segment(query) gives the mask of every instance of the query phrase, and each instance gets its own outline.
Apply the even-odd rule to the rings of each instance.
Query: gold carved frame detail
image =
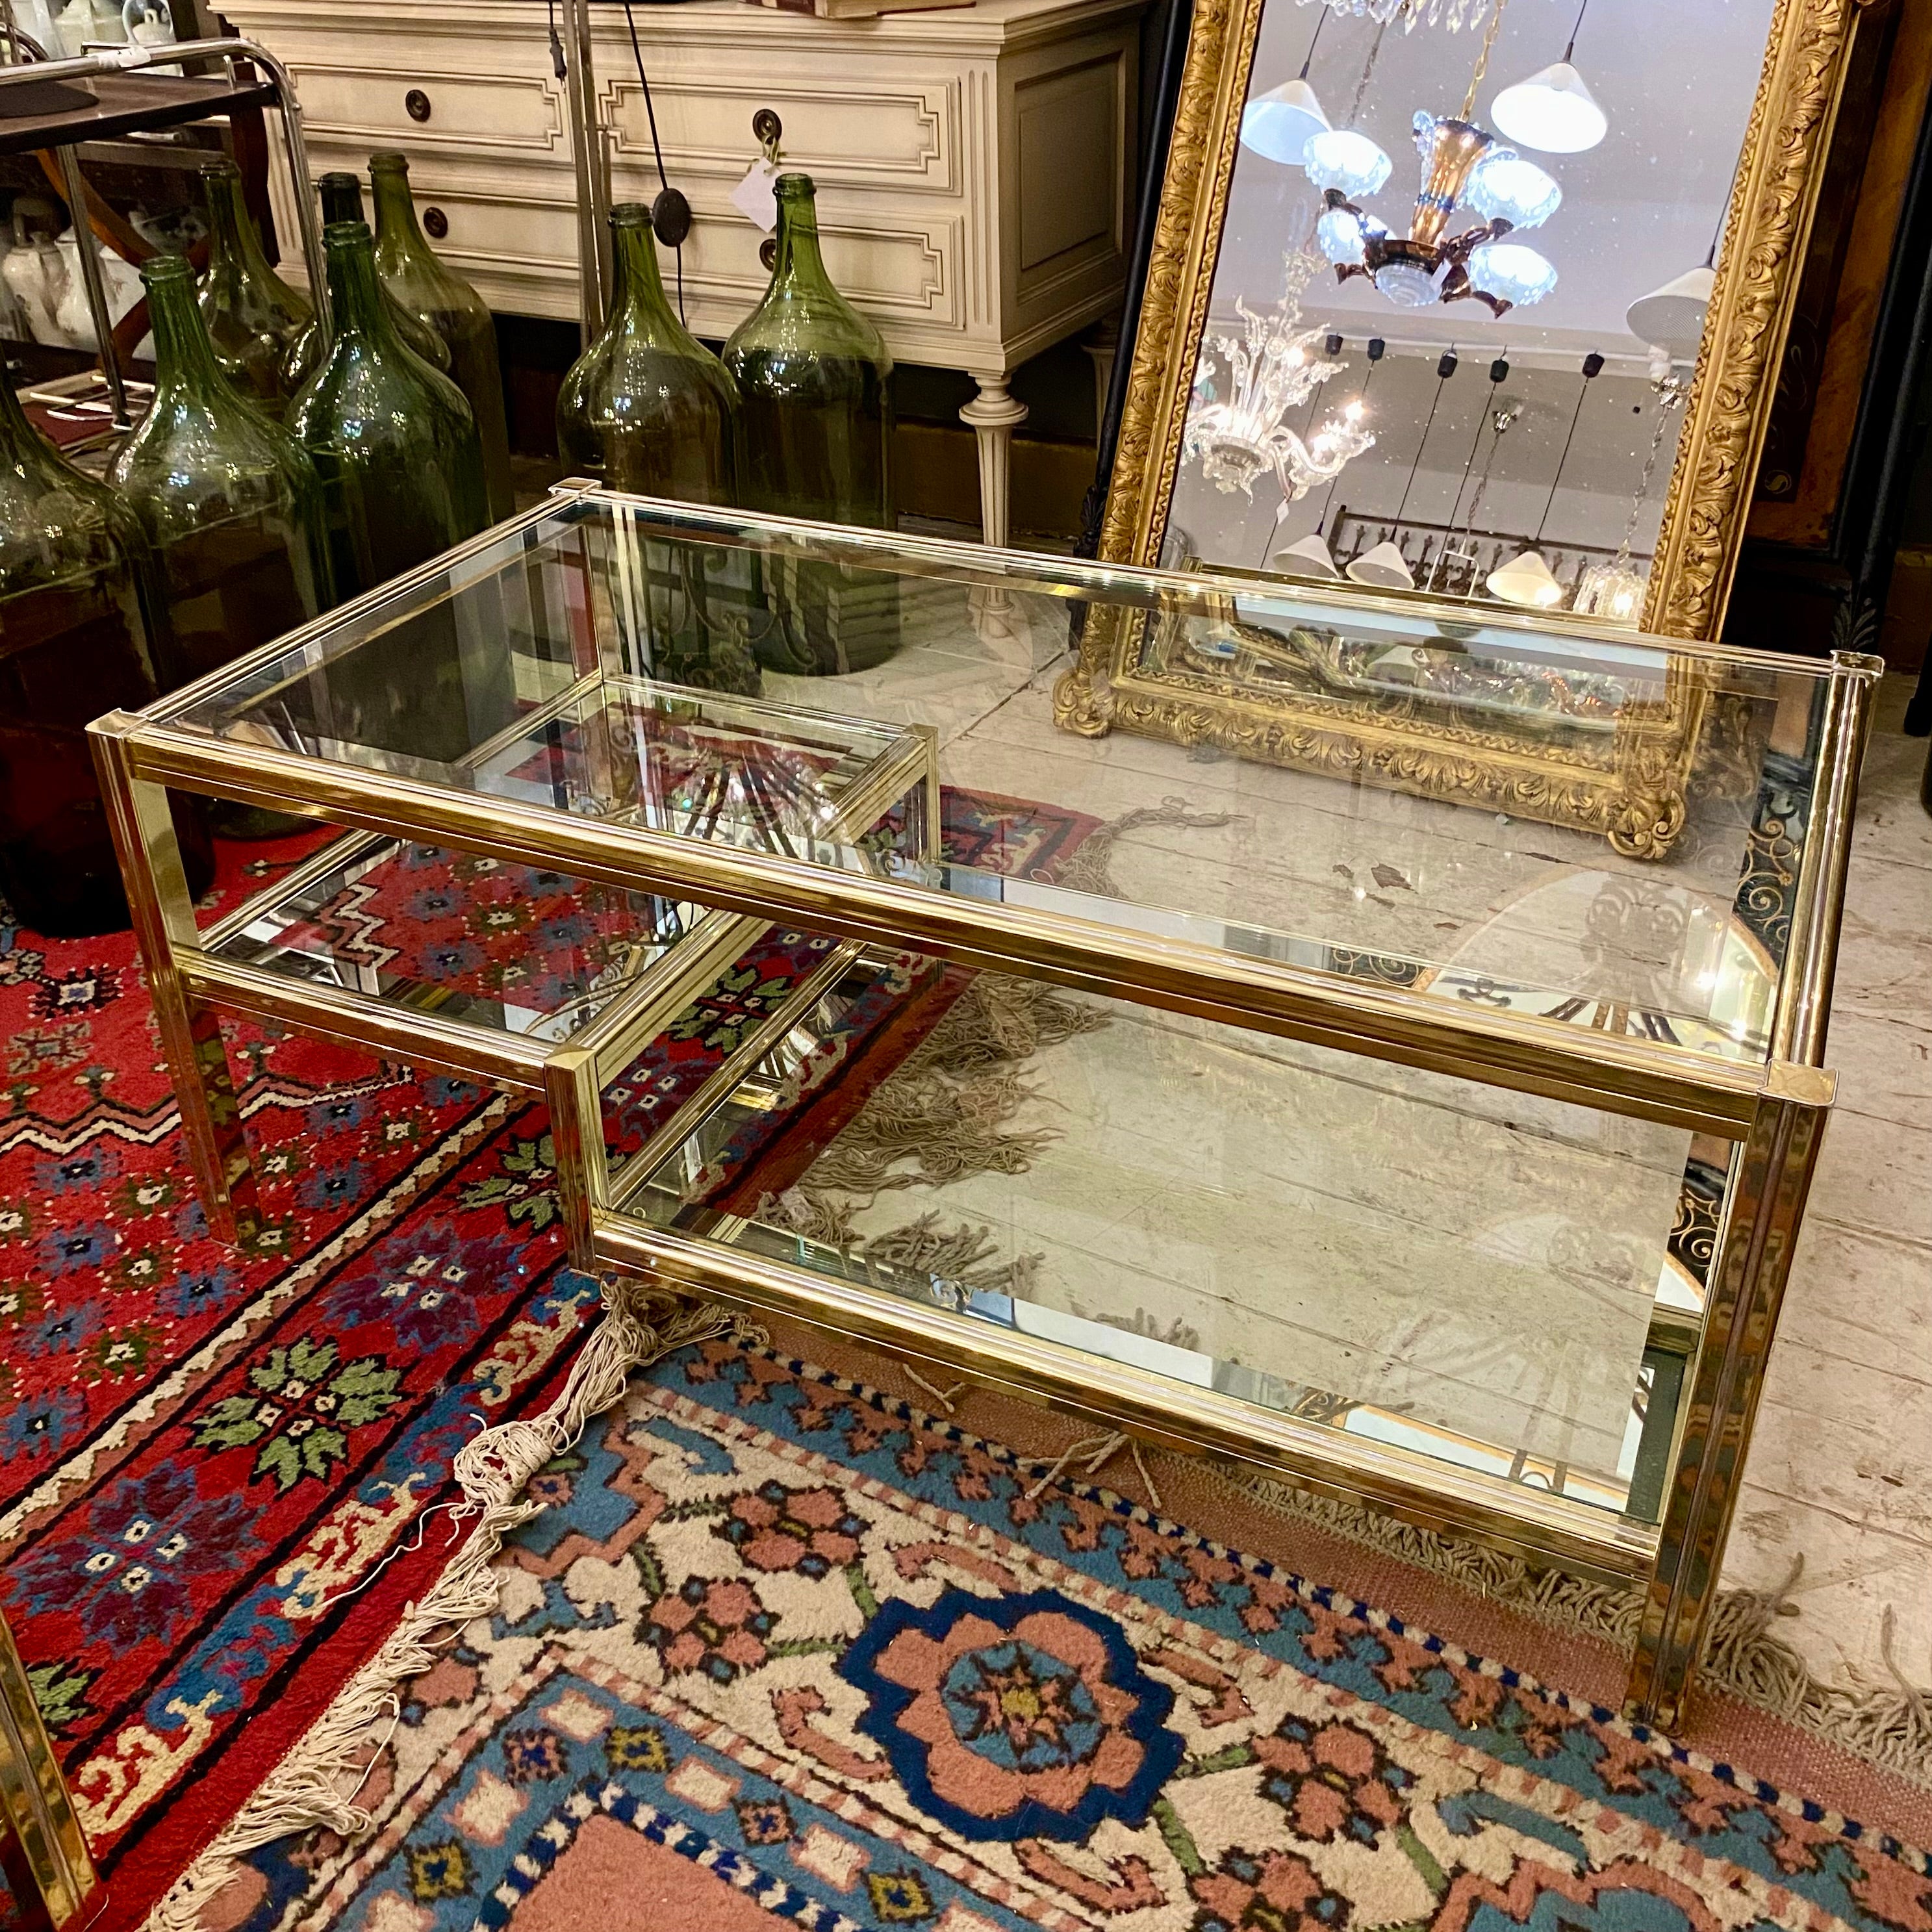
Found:
[[[1191,744],[1208,742],[1256,759],[1468,802],[1604,833],[1633,856],[1660,857],[1676,837],[1708,694],[1690,654],[1673,660],[1663,703],[1620,728],[1608,767],[1528,735],[1491,742],[1419,707],[1312,701],[1167,668],[1173,653],[1149,642],[1146,624],[1119,609],[1090,613],[1077,666],[1064,676],[1054,695],[1056,722],[1090,736],[1119,727]],[[1802,260],[1861,0],[1778,0],[1726,220],[1726,232],[1669,488],[1641,629],[1669,637],[1714,641],[1734,572]],[[1175,486],[1183,430],[1207,316],[1264,0],[1197,0],[1142,302],[1099,553],[1101,561],[1155,566]],[[1417,617],[1468,617],[1468,608],[1402,598]],[[1630,636],[1558,616],[1541,622],[1587,634]]]

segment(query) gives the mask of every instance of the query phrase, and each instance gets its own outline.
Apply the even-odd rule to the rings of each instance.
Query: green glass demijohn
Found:
[[[626,491],[692,502],[728,506],[734,500],[734,434],[737,388],[720,362],[689,334],[668,304],[658,263],[649,208],[634,202],[611,209],[615,268],[611,307],[603,329],[567,374],[560,394],[556,418],[560,454],[566,474],[590,475]]]
[[[321,176],[316,182],[324,223],[364,220],[361,183],[357,176],[345,171],[334,171]],[[406,346],[446,375],[450,372],[449,351],[442,337],[387,296],[394,322]],[[297,336],[288,352],[283,380],[291,396],[301,388],[321,362],[325,343],[320,321],[311,318]]]
[[[355,596],[478,532],[489,521],[475,418],[457,386],[409,351],[400,338],[377,281],[370,234],[359,221],[330,224],[323,233],[333,334],[326,358],[290,404],[287,426],[312,459],[322,483],[331,572],[338,597]]]
[[[285,368],[290,346],[312,320],[310,301],[281,279],[268,262],[243,196],[241,171],[232,160],[224,156],[204,163],[200,169],[210,223],[208,264],[200,278],[196,297],[218,362],[229,379],[279,419],[298,383],[289,380]]]
[[[141,525],[164,602],[168,638],[163,668],[165,684],[194,679],[319,616],[333,603],[320,481],[313,462],[292,435],[249,399],[224,374],[195,302],[193,271],[182,256],[158,255],[142,270],[156,346],[156,390],[146,416],[114,459],[109,479]],[[214,828],[232,836],[265,837],[296,830],[302,821],[230,802],[210,806]]]
[[[437,258],[420,230],[409,186],[407,160],[398,152],[372,155],[369,168],[376,214],[376,262],[380,280],[398,304],[441,337],[449,350],[451,376],[468,398],[475,416],[482,452],[490,514],[494,520],[509,517],[514,508],[506,411],[494,317],[479,294]]]
[[[775,184],[778,214],[777,251],[771,282],[760,304],[729,338],[722,359],[741,391],[740,497],[746,508],[887,530],[894,526],[889,452],[892,437],[891,357],[878,329],[848,303],[831,283],[820,254],[812,179],[802,173],[783,173]]]
[[[110,708],[136,709],[154,700],[161,686],[149,629],[154,597],[140,526],[109,490],[68,464],[31,428],[8,377],[0,377],[0,885],[20,921],[48,937],[82,937],[125,928],[128,912],[85,726]],[[194,802],[177,795],[174,812],[190,892],[205,891],[213,869],[205,824]]]

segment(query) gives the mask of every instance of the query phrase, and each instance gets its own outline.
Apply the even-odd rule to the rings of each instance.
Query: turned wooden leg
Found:
[[[960,410],[961,419],[974,430],[977,440],[984,542],[990,547],[1006,548],[1010,536],[1010,444],[1013,429],[1028,418],[1028,409],[1011,397],[1004,372],[972,372],[980,391],[975,399]]]

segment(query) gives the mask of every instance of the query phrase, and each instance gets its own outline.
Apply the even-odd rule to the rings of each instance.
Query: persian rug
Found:
[[[354,1783],[363,1828],[287,1839],[202,1870],[194,1923],[214,1932],[549,1932],[582,1926],[756,1932],[788,1923],[822,1932],[1351,1932],[1356,1928],[1559,1932],[1922,1932],[1932,1921],[1932,1876],[1921,1852],[1357,1600],[981,1438],[868,1385],[754,1342],[716,1338],[664,1358],[535,1484],[544,1507],[497,1555],[496,1608],[451,1631]]]
[[[230,1035],[268,1223],[256,1250],[243,1256],[209,1238],[180,1151],[178,1120],[130,938],[52,942],[0,925],[0,1029],[8,1081],[0,1154],[0,1606],[16,1637],[122,1923],[133,1923],[314,1720],[448,1562],[462,1526],[424,1512],[451,1497],[458,1454],[482,1425],[544,1411],[557,1396],[597,1290],[566,1268],[543,1111],[257,1029]],[[637,928],[610,902],[552,873],[409,846],[317,914],[314,932],[346,957],[476,998],[560,1004],[622,957]],[[775,930],[728,974],[718,1000],[644,1070],[660,1097],[701,1084],[754,1021],[821,962],[823,938]],[[1096,829],[1096,820],[1016,800],[961,794],[946,798],[948,850],[984,864],[1052,872]],[[308,849],[302,840],[224,847],[207,913],[232,904]],[[895,1012],[876,1008],[854,1016],[844,1039],[892,1056]]]

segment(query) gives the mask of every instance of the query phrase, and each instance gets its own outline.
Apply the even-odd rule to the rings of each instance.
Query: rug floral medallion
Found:
[[[760,1348],[720,1340],[686,1349],[634,1382],[624,1402],[537,1480],[547,1505],[499,1558],[500,1609],[456,1634],[440,1661],[416,1681],[361,1792],[374,1823],[353,1842],[317,1832],[252,1853],[204,1916],[209,1928],[551,1932],[591,1926],[724,1932],[912,1928],[926,1932],[1322,1932],[1430,1926],[1448,1932],[1735,1932],[1768,1927],[1928,1932],[1932,1891],[1923,1857],[1409,1628],[1086,1485],[1036,1480],[1008,1452],[871,1390]]]

